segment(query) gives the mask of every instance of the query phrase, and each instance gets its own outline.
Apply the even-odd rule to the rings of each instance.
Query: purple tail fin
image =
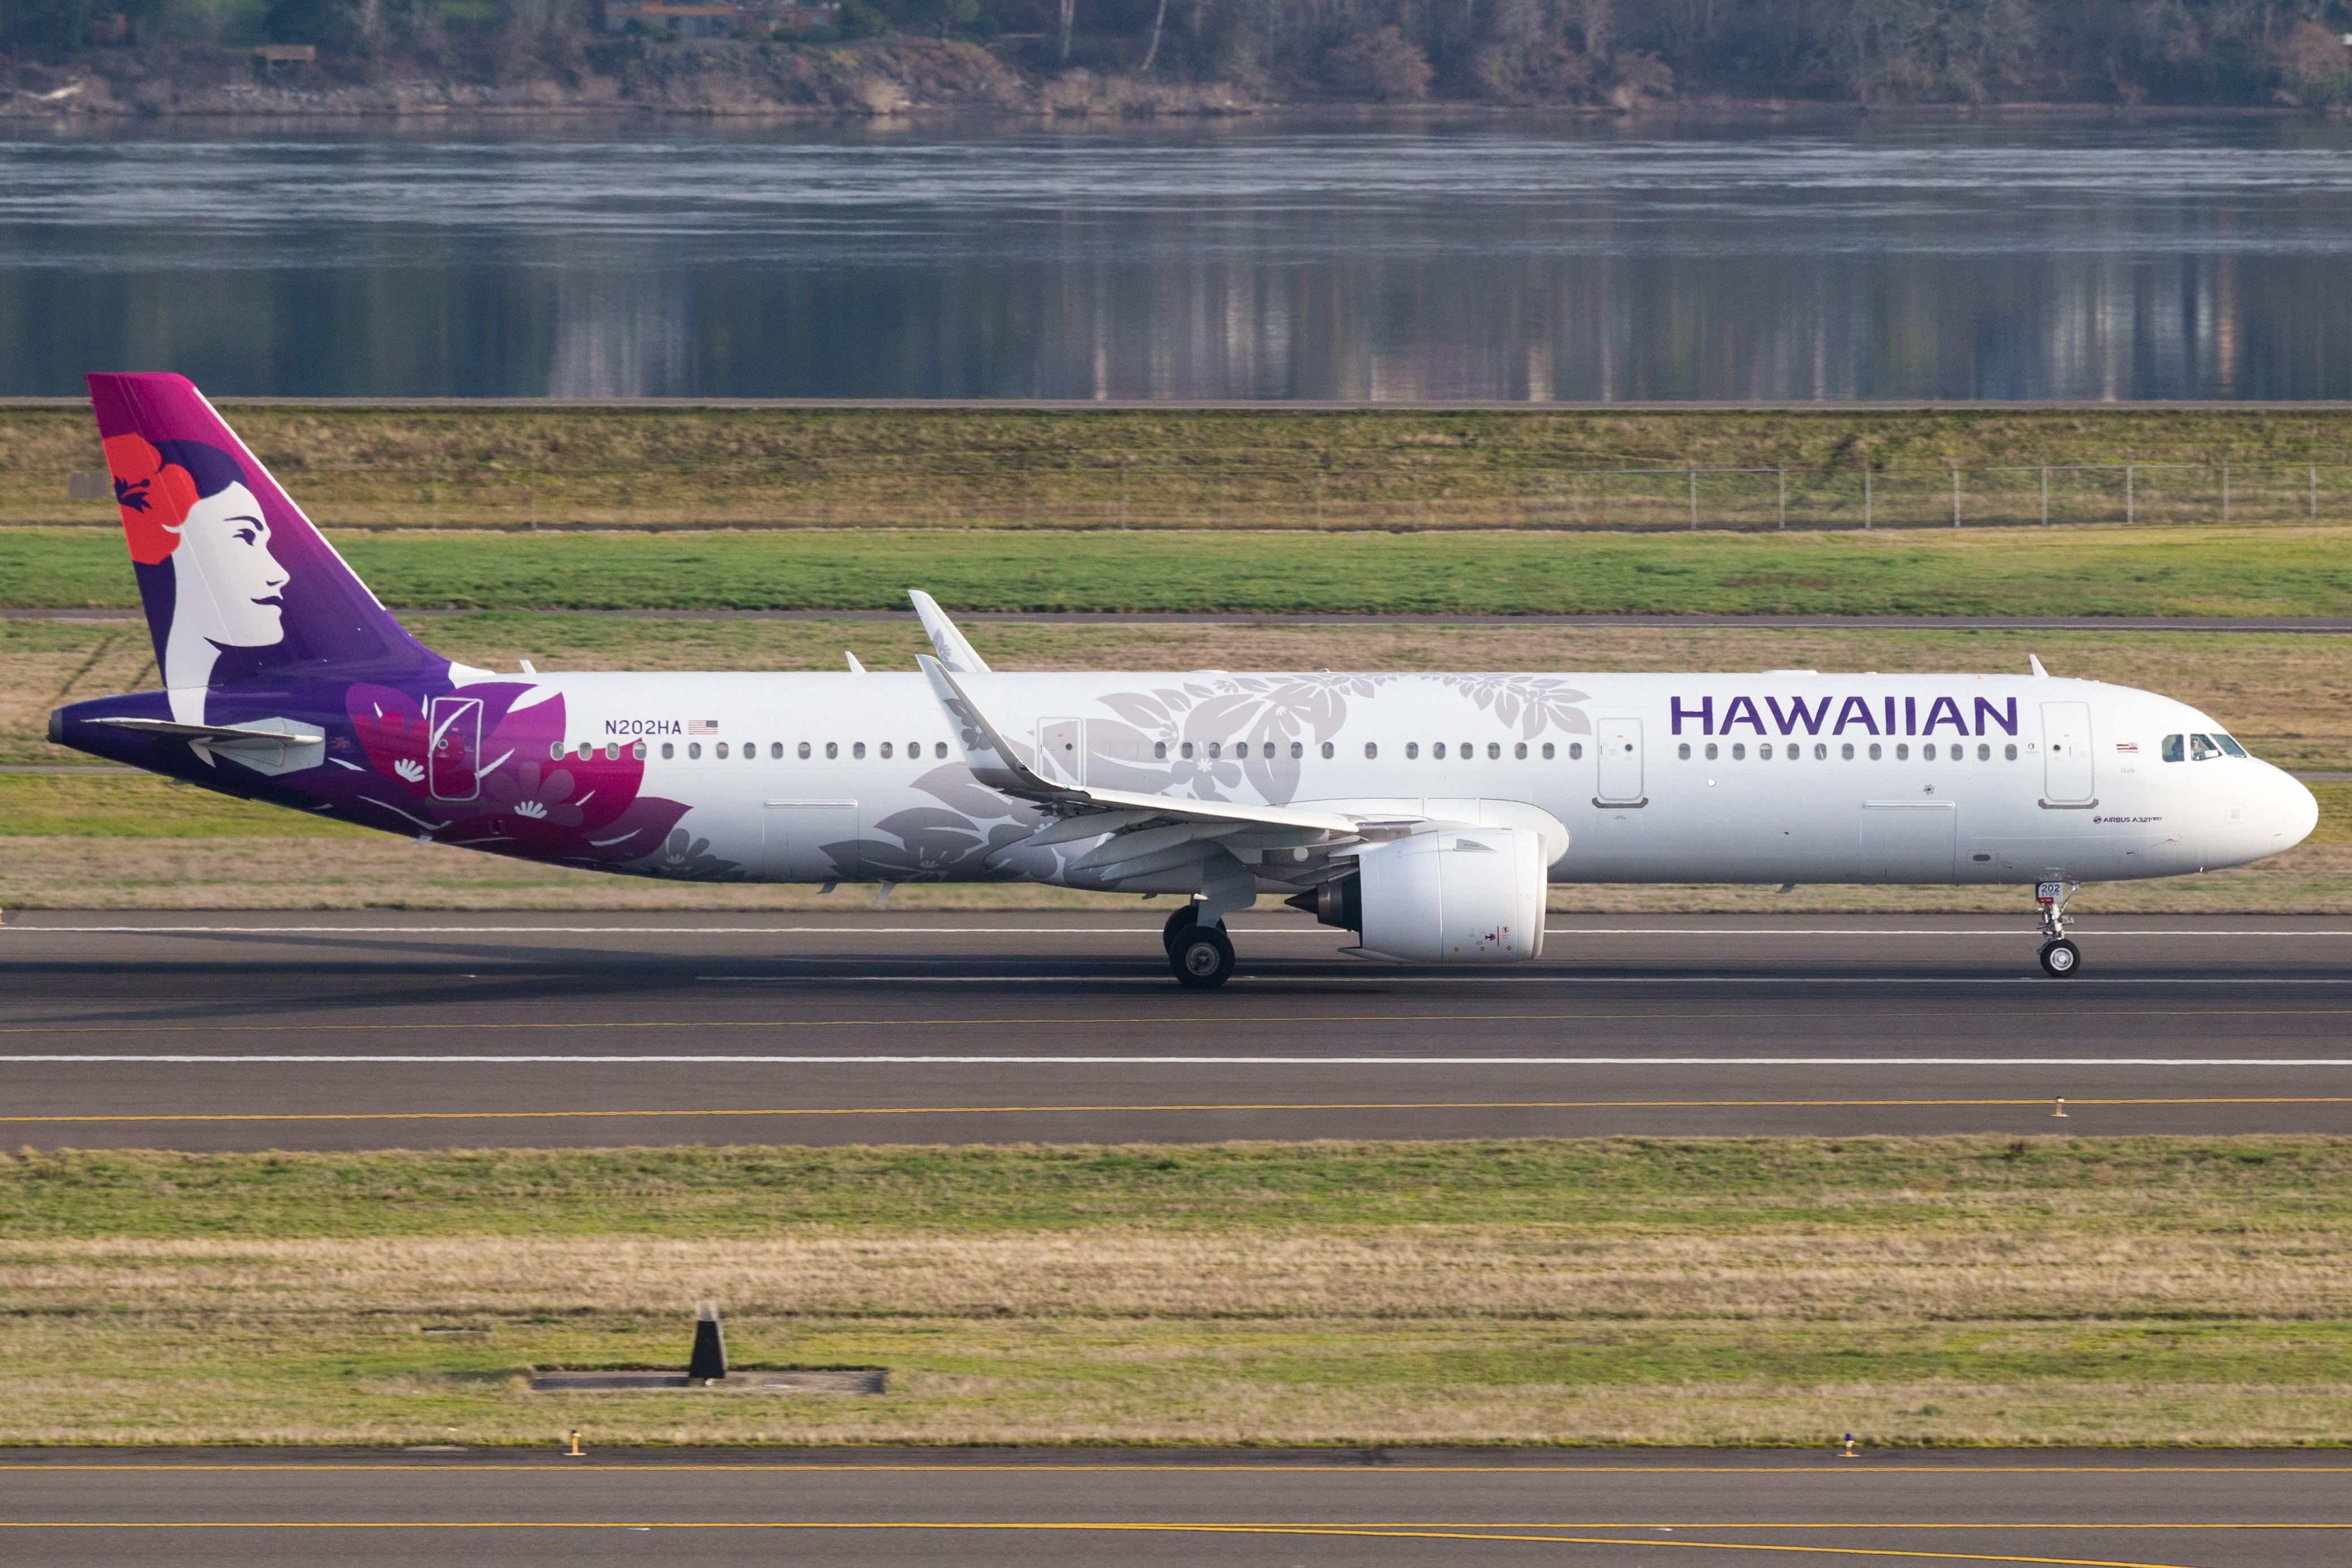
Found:
[[[188,380],[169,372],[88,375],[96,417],[165,686],[182,694],[261,679],[273,682],[306,677],[392,679],[442,674],[448,664],[412,638],[366,588]]]

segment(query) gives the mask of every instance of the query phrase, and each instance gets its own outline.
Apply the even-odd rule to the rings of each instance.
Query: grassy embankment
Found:
[[[0,1442],[541,1442],[577,1424],[597,1440],[1817,1443],[1847,1427],[1879,1442],[2341,1443],[2351,1372],[2352,1141],[2033,1138],[1010,1148],[721,1149],[293,1155],[37,1155],[0,1166],[0,1358],[13,1368]],[[526,1368],[682,1361],[693,1301],[721,1299],[737,1361],[888,1365],[892,1391],[876,1398],[530,1395]]]
[[[2352,687],[2338,639],[2294,635],[1892,631],[1661,630],[1523,626],[1003,625],[976,628],[986,652],[1004,667],[1675,668],[2019,669],[2032,650],[2057,671],[2164,689],[2220,715],[2261,755],[2294,768],[2352,768]],[[760,908],[826,907],[812,889],[667,884],[542,867],[373,834],[134,776],[0,774],[0,907],[320,907]],[[921,634],[904,622],[621,620],[557,615],[479,614],[426,622],[425,634],[446,653],[502,669],[529,655],[542,668],[835,668],[847,647],[877,669],[909,667]],[[46,744],[46,714],[55,704],[153,684],[150,643],[139,622],[0,622],[0,764],[44,766],[89,760]],[[2352,912],[2352,786],[2319,784],[2324,819],[2315,841],[2261,866],[2160,883],[2094,887],[2082,897],[2084,910]],[[2016,909],[2016,890],[1806,888],[1781,897],[1764,888],[1557,889],[1559,909]],[[904,887],[893,898],[909,908],[1085,904],[1092,896],[1040,889]]]
[[[1843,527],[1863,521],[1862,463],[1873,465],[1875,520],[1949,521],[1951,466],[1964,470],[1964,512],[1978,521],[2040,517],[2040,465],[2146,465],[2131,483],[2142,521],[2206,520],[2219,515],[2219,463],[2232,463],[2231,513],[2244,521],[2304,518],[2310,508],[2308,465],[2320,465],[2318,516],[2341,518],[2352,492],[2352,417],[2344,410],[1672,411],[1375,412],[656,409],[373,409],[228,405],[232,423],[322,522],[352,524],[949,525],[995,528],[1686,526],[1689,497],[1684,476],[1591,477],[1601,469],[1786,469],[1790,518]],[[65,475],[101,466],[86,409],[0,410],[0,522],[111,521],[106,503],[67,501]],[[1702,519],[1759,527],[1778,517],[1779,474],[1702,475]],[[2125,476],[2060,471],[2052,484],[2052,516],[2067,521],[2123,516]]]

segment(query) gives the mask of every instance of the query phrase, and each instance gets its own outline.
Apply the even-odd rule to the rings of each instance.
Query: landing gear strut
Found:
[[[2045,881],[2037,885],[2037,902],[2040,907],[2040,926],[2045,939],[2038,956],[2045,974],[2057,978],[2072,977],[2078,972],[2082,958],[2078,946],[2064,935],[2068,922],[2064,911],[2066,902],[2081,884]]]
[[[1163,940],[1172,972],[1179,982],[1189,988],[1212,989],[1223,985],[1231,975],[1234,963],[1234,951],[1221,922],[1205,925],[1199,923],[1197,906],[1189,904],[1171,914],[1164,927]]]

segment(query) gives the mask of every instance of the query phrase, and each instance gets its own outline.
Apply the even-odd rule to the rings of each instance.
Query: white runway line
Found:
[[[1423,973],[1414,966],[1375,966],[1380,973],[1319,975],[1309,977],[1235,974],[1234,982],[1286,983],[1321,987],[1347,985],[1435,985],[1670,986],[2003,986],[2049,988],[2057,982],[2029,974],[2003,977],[1721,975],[1612,976],[1572,973],[1546,974],[1465,975]],[[1085,974],[937,976],[819,973],[812,974],[697,976],[697,982],[774,985],[876,984],[969,986],[1066,984],[1167,986],[1166,975],[1121,976]],[[2347,986],[2352,977],[2200,976],[2196,977],[2072,977],[2063,982],[2067,988],[2165,986]]]
[[[1699,1056],[1250,1056],[1244,1055],[801,1054],[364,1054],[26,1053],[0,1055],[0,1067],[36,1064],[252,1064],[607,1065],[611,1064],[710,1065],[1030,1065],[1378,1067],[1382,1066],[1494,1067],[1717,1066],[1798,1067],[2336,1068],[2352,1067],[2352,1058]]]
[[[928,935],[1129,936],[1159,937],[1160,927],[959,925],[590,926],[537,925],[54,925],[7,924],[0,931],[8,936],[55,934],[159,936],[185,935],[418,936],[468,935],[644,936]],[[2007,928],[1813,927],[1546,927],[1547,936],[1757,937],[1990,938],[2030,941],[2039,931],[2022,925]],[[2084,932],[2101,941],[2146,938],[2352,938],[2352,929],[2106,929],[2084,923]],[[1227,926],[1230,935],[1256,938],[1277,936],[1339,940],[1337,928],[1291,926]]]

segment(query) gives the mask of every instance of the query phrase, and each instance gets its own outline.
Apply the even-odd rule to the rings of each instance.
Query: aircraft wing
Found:
[[[919,662],[944,706],[980,735],[996,761],[974,766],[976,778],[1004,793],[1045,806],[1060,818],[1025,841],[1045,845],[1112,835],[1073,862],[1073,870],[1101,870],[1108,876],[1135,875],[1198,857],[1200,846],[1214,842],[1232,848],[1332,848],[1407,830],[1411,824],[1388,819],[1376,822],[1334,810],[1215,801],[1087,787],[1041,773],[992,721],[961,682],[937,659],[919,654]]]

